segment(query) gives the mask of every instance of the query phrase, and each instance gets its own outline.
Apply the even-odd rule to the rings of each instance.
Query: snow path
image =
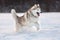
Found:
[[[17,33],[13,33],[14,29],[14,22],[11,14],[7,14],[6,12],[6,14],[2,13],[1,15],[0,13],[0,40],[60,40],[60,13],[42,13],[39,19],[40,22],[39,22],[41,26],[40,25],[41,31],[39,32],[23,32]]]

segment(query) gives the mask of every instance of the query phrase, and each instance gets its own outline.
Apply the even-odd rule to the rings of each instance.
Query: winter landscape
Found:
[[[25,32],[20,32],[16,33],[14,32],[15,24],[14,20],[11,14],[9,13],[0,13],[0,40],[60,40],[60,13],[58,12],[48,12],[46,13],[41,13],[40,17],[39,17],[40,31],[38,32],[29,32],[23,31]],[[17,14],[20,15],[24,15],[22,14]],[[32,31],[33,31],[33,30],[32,29]]]

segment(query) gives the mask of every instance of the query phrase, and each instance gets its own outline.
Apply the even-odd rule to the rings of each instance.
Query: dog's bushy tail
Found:
[[[12,16],[16,19],[17,17],[15,9],[11,9]]]

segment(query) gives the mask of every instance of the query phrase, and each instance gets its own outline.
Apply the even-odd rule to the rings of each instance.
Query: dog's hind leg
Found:
[[[21,32],[22,27],[21,26],[19,23],[16,23],[16,27],[14,28],[16,28],[16,32]]]

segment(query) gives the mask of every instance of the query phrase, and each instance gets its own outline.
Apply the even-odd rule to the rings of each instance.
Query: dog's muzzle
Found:
[[[40,16],[40,14],[41,13],[37,12],[37,15]]]

